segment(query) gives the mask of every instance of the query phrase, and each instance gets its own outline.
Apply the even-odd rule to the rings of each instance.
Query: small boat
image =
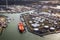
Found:
[[[23,33],[25,30],[23,23],[22,22],[18,24],[18,28],[21,33]]]

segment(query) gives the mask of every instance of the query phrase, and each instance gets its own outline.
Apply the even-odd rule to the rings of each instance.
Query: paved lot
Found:
[[[19,33],[17,25],[20,21],[19,16],[21,15],[19,14],[4,14],[2,15],[6,15],[11,18],[11,21],[8,25],[8,26],[0,37],[0,40],[60,40],[60,34],[53,34],[42,37],[39,36],[31,33],[27,31],[25,33],[21,34]],[[0,15],[1,15],[1,14],[0,13]]]

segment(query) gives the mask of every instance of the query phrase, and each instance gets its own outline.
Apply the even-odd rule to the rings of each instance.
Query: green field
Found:
[[[7,24],[9,25],[8,26],[3,32],[1,36],[0,34],[0,40],[60,40],[60,34],[53,34],[47,35],[43,37],[41,37],[37,35],[31,33],[27,31],[24,33],[23,34],[19,33],[18,28],[18,26],[17,28],[19,21],[20,23],[20,17],[19,19],[20,14],[0,14],[1,15],[5,15],[11,18],[11,22]]]

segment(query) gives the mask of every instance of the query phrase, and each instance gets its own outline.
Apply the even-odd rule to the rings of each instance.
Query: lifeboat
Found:
[[[22,22],[18,24],[18,28],[21,33],[23,33],[25,29],[23,23]]]

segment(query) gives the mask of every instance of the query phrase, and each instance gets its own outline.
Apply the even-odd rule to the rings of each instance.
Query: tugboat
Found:
[[[18,29],[20,33],[23,33],[25,30],[24,26],[22,22],[21,21],[18,25]]]

